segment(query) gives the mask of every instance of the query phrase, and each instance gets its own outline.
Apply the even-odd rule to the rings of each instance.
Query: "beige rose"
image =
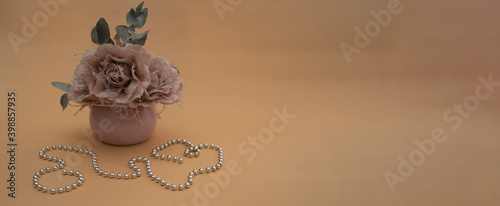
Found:
[[[149,102],[156,102],[166,104],[170,104],[178,102],[182,98],[183,94],[183,85],[179,77],[179,73],[172,65],[169,61],[162,57],[153,57],[153,58],[149,66],[149,69],[151,81],[150,85],[146,88],[146,96],[144,101]]]
[[[73,84],[68,94],[68,98],[72,101],[79,103],[89,103],[112,104],[122,106],[133,106],[133,102],[141,98],[150,84],[151,78],[148,66],[151,62],[152,56],[146,52],[142,46],[138,45],[127,44],[123,47],[109,44],[103,44],[98,47],[96,51],[87,53],[81,60],[75,71],[73,79]]]

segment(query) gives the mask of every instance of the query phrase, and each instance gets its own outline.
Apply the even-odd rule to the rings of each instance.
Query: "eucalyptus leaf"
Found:
[[[126,42],[129,38],[130,37],[132,36],[128,30],[128,27],[123,25],[120,25],[115,28],[115,29],[121,40],[125,43],[126,43]]]
[[[129,42],[129,43],[136,44],[143,46],[144,46],[145,42],[147,39],[147,35],[149,32],[149,30],[144,33],[140,34],[132,34],[132,38]]]
[[[100,44],[109,43],[110,38],[110,34],[109,27],[105,19],[104,18],[100,18],[95,27],[98,35],[98,39]]]
[[[144,2],[142,2],[137,6],[136,6],[129,11],[126,16],[127,22],[127,24],[136,28],[142,28],[146,22],[146,21],[148,14],[148,9],[143,7]]]
[[[147,19],[148,13],[148,9],[146,8],[144,8],[144,12],[136,17],[136,22],[133,24],[135,28],[139,28],[139,29],[143,27],[145,24]]]
[[[63,112],[67,106],[69,101],[68,96],[68,94],[66,93],[62,95],[60,99],[60,103],[63,109]]]
[[[127,13],[126,17],[128,26],[129,25],[133,25],[136,21],[135,11],[134,9],[130,9],[131,10]]]
[[[93,43],[98,44],[99,44],[98,34],[96,28],[97,27],[94,27],[91,32],[91,39]]]
[[[135,33],[135,27],[132,25],[128,27],[127,28],[128,33]]]
[[[71,86],[70,84],[61,82],[51,82],[52,85],[57,88],[63,91],[68,92],[69,92],[69,90]]]
[[[108,42],[107,43],[114,45],[115,45],[114,41],[110,38]]]
[[[135,9],[137,12],[142,12],[143,10],[144,1],[142,2],[137,6],[136,5]]]

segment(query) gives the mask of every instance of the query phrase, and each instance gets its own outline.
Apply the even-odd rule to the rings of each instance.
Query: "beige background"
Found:
[[[0,72],[1,104],[0,199],[3,205],[45,205],[57,203],[69,203],[73,205],[92,204],[247,205],[499,205],[499,112],[500,94],[493,92],[455,131],[450,128],[453,124],[443,120],[443,113],[474,93],[480,76],[500,80],[498,54],[500,30],[498,26],[500,4],[495,1],[413,1],[401,0],[402,12],[392,16],[391,22],[348,64],[338,47],[342,41],[353,45],[354,27],[362,27],[373,19],[369,11],[385,9],[389,0],[363,1],[338,0],[284,1],[244,0],[220,19],[211,1],[148,1],[144,4],[150,11],[145,29],[151,29],[145,48],[149,51],[169,59],[178,67],[187,90],[183,99],[188,108],[171,105],[164,113],[152,138],[140,145],[121,147],[92,143],[85,135],[89,128],[87,108],[74,117],[77,108],[71,107],[62,113],[58,101],[61,92],[51,86],[50,81],[69,81],[77,63],[70,55],[91,48],[90,31],[100,17],[105,17],[112,28],[125,23],[125,13],[138,1],[72,1],[60,6],[59,11],[25,44],[21,44],[17,55],[6,37],[9,32],[21,35],[23,17],[31,18],[42,10],[37,1],[1,1],[3,9],[0,13]],[[216,143],[224,148],[226,162],[238,163],[237,174],[231,175],[228,184],[213,191],[214,179],[208,175],[196,176],[193,187],[182,192],[166,190],[146,178],[127,181],[102,178],[93,173],[90,158],[84,157],[74,166],[86,176],[84,186],[63,195],[51,195],[36,191],[31,184],[33,174],[50,163],[37,158],[40,147],[55,144],[71,145],[86,144],[99,154],[102,169],[129,173],[127,162],[132,156],[147,155],[151,149],[173,138],[185,138],[195,143]],[[403,183],[397,183],[392,193],[384,176],[386,170],[398,174],[399,156],[406,158],[418,148],[413,141],[430,138],[433,129],[442,127],[448,136]],[[11,90],[17,91],[17,199],[7,198],[6,182],[7,176],[6,93]],[[238,145],[267,128],[274,116],[273,109],[284,109],[296,116],[284,130],[274,134],[274,139],[249,162],[249,155],[238,151]],[[153,172],[175,183],[185,181],[187,172],[215,160],[217,154],[204,150],[200,158],[188,160],[182,165],[159,161],[152,161]],[[73,182],[72,178],[58,179],[54,172],[41,178],[41,183],[55,188]],[[204,200],[196,199],[198,192],[211,197]],[[175,147],[169,153],[181,152],[183,148]],[[66,159],[67,153],[51,153]]]

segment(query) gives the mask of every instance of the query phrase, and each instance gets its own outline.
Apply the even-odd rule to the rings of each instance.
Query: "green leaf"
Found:
[[[135,7],[135,11],[142,12],[143,10],[144,1],[142,2],[137,6]]]
[[[128,30],[127,26],[121,25],[120,25],[115,28],[115,29],[121,40],[125,43],[127,43],[126,41],[132,36]]]
[[[136,6],[129,11],[126,16],[127,22],[127,24],[136,28],[142,28],[146,22],[146,21],[148,14],[148,9],[143,7],[144,2],[142,2],[137,6]]]
[[[134,9],[130,9],[131,10],[127,13],[126,17],[128,26],[129,25],[133,25],[136,21],[135,11]]]
[[[99,41],[97,32],[96,27],[94,27],[91,32],[91,39],[93,43],[98,44],[99,44]]]
[[[144,12],[143,12],[138,16],[136,18],[136,22],[134,23],[134,27],[139,29],[143,27],[145,24],[147,19],[148,13],[148,9],[146,8],[144,8]]]
[[[134,33],[135,33],[135,27],[132,25],[128,27],[127,28],[128,33],[131,33],[129,34]]]
[[[55,87],[63,91],[68,92],[69,92],[69,90],[71,86],[70,84],[61,82],[52,82],[51,84]]]
[[[107,43],[114,45],[115,45],[114,41],[110,38],[108,42]]]
[[[100,44],[109,43],[110,38],[110,34],[109,27],[105,19],[104,18],[100,18],[98,22],[96,24],[96,28],[95,26],[98,35],[98,39]]]
[[[132,34],[132,39],[128,42],[134,44],[138,44],[144,46],[145,42],[147,39],[147,35],[149,31],[149,30],[144,33],[140,34]]]
[[[63,112],[67,106],[69,101],[68,96],[68,94],[66,93],[62,95],[60,99],[60,103],[63,109]]]

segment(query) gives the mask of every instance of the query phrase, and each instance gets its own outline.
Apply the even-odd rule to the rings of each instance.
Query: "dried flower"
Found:
[[[89,103],[112,104],[122,106],[136,107],[138,102],[146,102],[150,103],[157,102],[169,104],[178,101],[182,95],[182,90],[179,95],[168,95],[170,91],[170,87],[177,87],[177,90],[182,89],[177,73],[173,73],[168,70],[172,69],[168,63],[158,64],[156,59],[162,59],[166,62],[163,58],[159,57],[154,58],[139,45],[128,44],[123,47],[108,44],[104,44],[99,46],[96,51],[87,53],[81,60],[75,71],[73,79],[73,85],[70,89],[68,95],[69,100],[81,103]],[[145,92],[147,88],[151,88],[154,95],[159,90],[164,92],[161,94],[151,96]],[[149,63],[152,63],[153,74],[149,73]],[[150,86],[152,76],[155,82]],[[175,81],[178,85],[169,85]]]
[[[60,82],[53,82],[54,86],[66,92],[61,97],[61,107],[66,108],[69,100],[83,105],[100,104],[134,108],[141,106],[151,106],[156,103],[171,104],[179,101],[183,95],[183,85],[179,78],[179,74],[169,61],[162,57],[155,56],[147,52],[143,47],[147,38],[149,30],[141,34],[135,34],[136,28],[142,28],[148,15],[148,9],[143,7],[143,2],[127,12],[127,24],[130,26],[120,25],[115,28],[117,32],[114,39],[116,43],[110,38],[109,26],[104,18],[99,19],[91,33],[91,38],[93,42],[100,45],[96,51],[92,51],[85,54],[76,68],[72,81],[73,85]]]

